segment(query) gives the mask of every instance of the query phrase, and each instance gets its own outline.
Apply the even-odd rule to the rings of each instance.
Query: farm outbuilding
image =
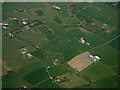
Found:
[[[88,58],[93,62],[95,62],[101,59],[100,58],[99,56],[89,55]]]
[[[58,10],[60,10],[60,7],[53,5],[53,9],[54,8]]]
[[[84,38],[80,38],[80,41],[83,45],[85,43],[85,39]]]
[[[25,21],[21,22],[25,25],[28,23]]]

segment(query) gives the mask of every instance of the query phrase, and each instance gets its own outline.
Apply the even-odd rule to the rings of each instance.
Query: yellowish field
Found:
[[[89,65],[92,64],[92,61],[88,59],[88,56],[91,54],[89,52],[85,52],[75,57],[68,62],[69,65],[75,69],[79,71],[83,70],[85,68]]]

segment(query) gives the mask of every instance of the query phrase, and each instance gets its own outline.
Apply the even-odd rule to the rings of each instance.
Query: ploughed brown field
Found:
[[[69,61],[68,64],[75,69],[79,71],[83,70],[85,68],[89,65],[92,64],[92,61],[88,59],[88,56],[91,54],[89,52],[85,52],[83,53],[79,55],[78,55]]]

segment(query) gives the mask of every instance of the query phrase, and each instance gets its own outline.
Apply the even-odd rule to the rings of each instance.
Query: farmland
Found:
[[[3,88],[20,88],[24,86],[28,88],[118,88],[118,78],[120,78],[118,74],[118,66],[120,66],[118,63],[118,56],[120,55],[120,51],[118,45],[118,41],[120,38],[118,32],[118,18],[117,5],[116,8],[113,4],[118,5],[118,3],[110,3],[112,4],[105,3],[94,3],[96,2],[90,3],[75,3],[67,2],[62,3],[48,2],[44,3],[34,2],[4,2],[2,10],[3,18],[2,22],[10,24],[6,27],[3,26],[2,33],[2,59],[6,64],[6,68],[10,68],[10,71],[5,71],[8,73],[3,76]],[[90,54],[99,56],[100,60],[92,63],[88,58]],[[81,65],[88,62],[86,61],[90,61],[90,65],[80,70],[81,66],[77,70],[73,67],[78,65]],[[76,60],[73,59],[77,56],[81,56],[84,52],[90,52],[84,58],[80,58]],[[75,60],[69,65],[68,63],[72,60]],[[75,65],[72,67],[71,65],[74,64]]]

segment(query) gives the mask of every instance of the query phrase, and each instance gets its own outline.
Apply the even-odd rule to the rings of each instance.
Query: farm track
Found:
[[[39,85],[44,82],[50,79],[51,78],[48,78],[40,82],[35,85],[32,86],[31,88],[32,88]]]
[[[109,66],[105,64],[100,61],[99,60],[100,63],[110,70],[111,70],[114,75],[116,75],[118,74],[114,72],[111,68],[110,66],[109,68]]]
[[[96,48],[101,47],[110,43],[114,40],[118,38],[120,35],[119,35],[115,37],[109,41],[101,45],[91,48],[90,50],[92,50]]]
[[[95,49],[99,47],[101,47],[110,43],[114,40],[118,38],[120,35],[119,35],[115,37],[109,41],[103,44],[92,48],[87,51]],[[99,61],[100,63],[104,65],[104,66],[110,70],[116,75],[118,75],[111,69],[112,68]]]

